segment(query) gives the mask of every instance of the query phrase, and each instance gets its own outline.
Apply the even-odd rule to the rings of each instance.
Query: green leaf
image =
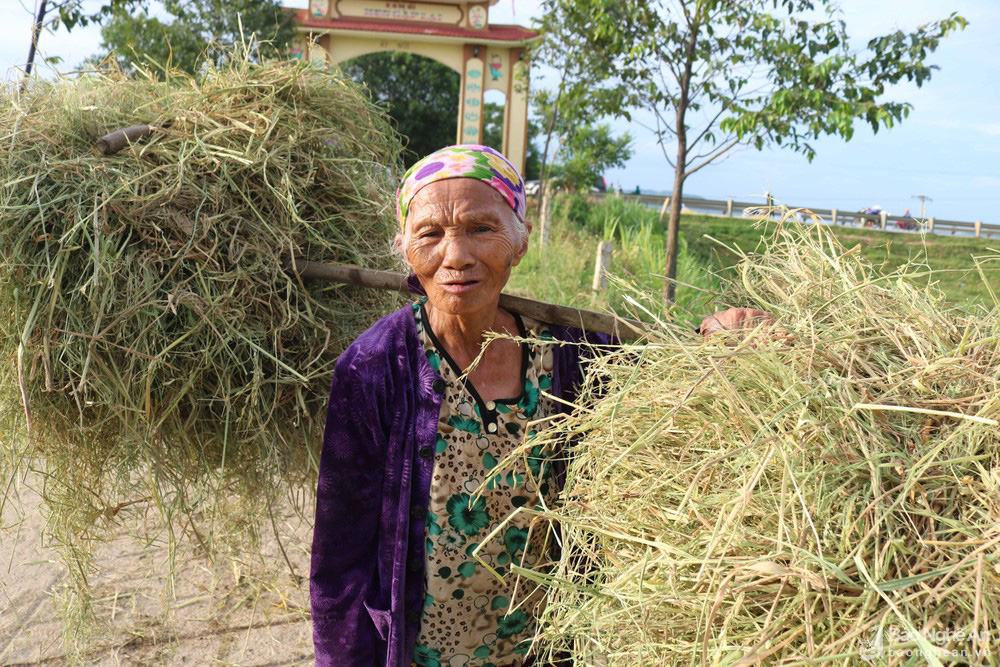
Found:
[[[449,425],[458,430],[475,434],[479,434],[481,430],[480,422],[473,418],[456,415],[449,418],[448,423]]]

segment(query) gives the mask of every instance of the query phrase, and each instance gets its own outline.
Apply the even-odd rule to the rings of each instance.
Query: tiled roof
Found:
[[[364,31],[464,38],[470,41],[500,41],[518,43],[526,42],[538,36],[538,32],[521,26],[496,24],[491,24],[485,29],[472,29],[454,25],[411,22],[392,22],[345,18],[315,18],[306,10],[301,9],[296,11],[297,24],[304,27],[329,30],[343,30]]]

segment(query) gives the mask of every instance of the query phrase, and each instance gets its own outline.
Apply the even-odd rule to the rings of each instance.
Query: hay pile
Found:
[[[969,664],[995,664],[1000,646],[1000,312],[962,313],[897,275],[881,277],[854,252],[841,247],[818,224],[804,231],[784,229],[756,255],[743,257],[728,301],[776,313],[781,329],[750,344],[717,336],[703,342],[692,332],[663,324],[650,345],[621,349],[591,367],[581,414],[543,435],[551,443],[583,434],[568,472],[564,506],[548,515],[561,523],[563,559],[550,573],[520,572],[551,587],[542,632],[552,650],[570,649],[579,664],[646,665],[860,664],[859,658],[880,663],[941,664],[966,655]]]
[[[388,241],[394,228],[391,202],[401,146],[385,115],[369,103],[366,93],[340,73],[295,62],[255,65],[238,57],[195,78],[176,72],[127,76],[113,71],[53,82],[36,81],[23,96],[7,87],[0,102],[0,349],[4,402],[3,479],[6,486],[18,468],[33,464],[43,471],[53,535],[77,546],[102,535],[110,524],[154,510],[167,519],[172,531],[193,531],[206,546],[218,535],[251,533],[283,486],[301,494],[315,467],[333,363],[344,346],[390,307],[392,297],[374,291],[301,282],[284,269],[289,256],[389,268]],[[146,123],[165,128],[115,156],[97,156],[93,148],[96,138],[120,128]],[[21,427],[30,418],[30,438],[10,438]]]

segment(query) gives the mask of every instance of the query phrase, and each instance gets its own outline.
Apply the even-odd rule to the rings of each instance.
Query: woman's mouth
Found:
[[[452,281],[441,283],[441,288],[448,293],[457,294],[461,294],[469,291],[475,288],[481,284],[481,280],[464,280],[462,281]]]

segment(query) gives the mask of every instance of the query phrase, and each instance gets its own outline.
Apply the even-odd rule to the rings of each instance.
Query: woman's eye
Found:
[[[485,225],[479,225],[474,228],[475,233],[476,232],[487,232],[492,231],[492,227]]]

